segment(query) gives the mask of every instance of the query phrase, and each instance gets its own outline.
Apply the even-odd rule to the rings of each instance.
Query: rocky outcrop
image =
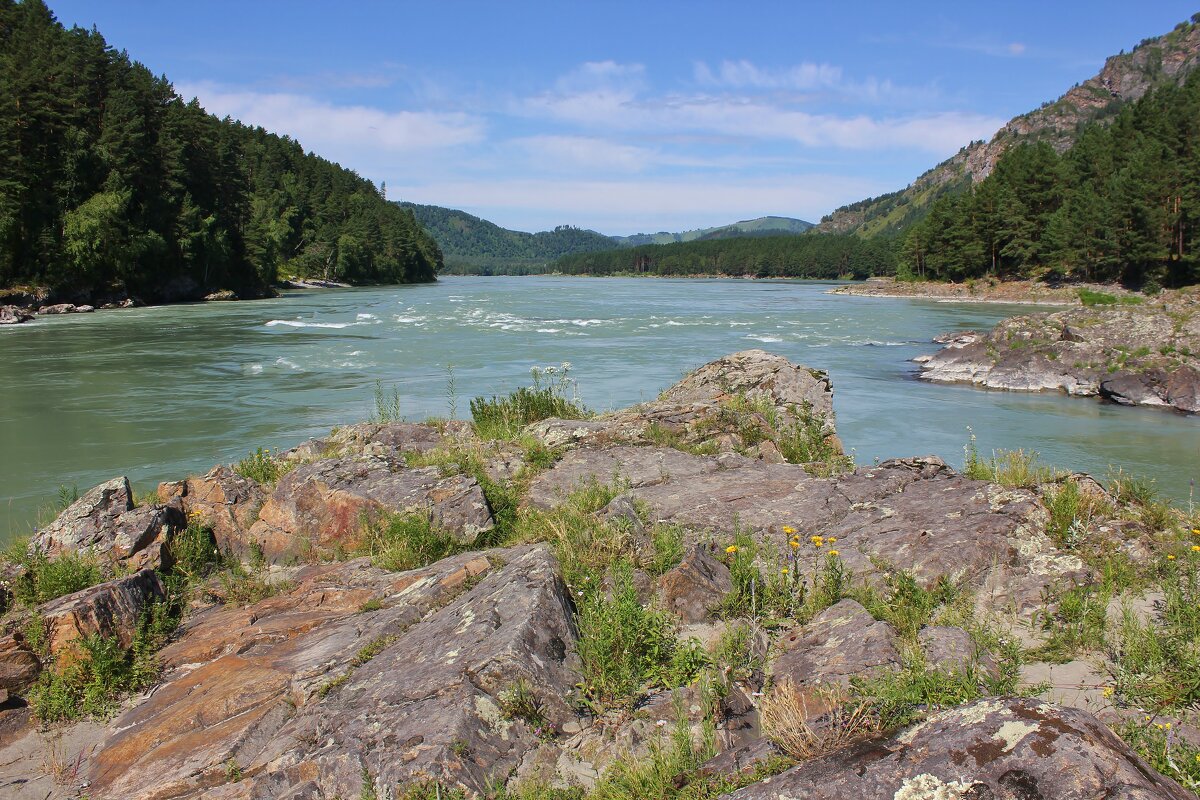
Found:
[[[66,509],[52,522],[37,533],[29,546],[46,556],[54,557],[66,552],[88,554],[111,563],[137,569],[161,566],[161,548],[184,522],[179,509],[162,505],[134,507],[127,477],[118,477],[93,488]]]
[[[42,651],[50,656],[56,669],[66,669],[81,653],[81,640],[95,636],[114,639],[122,649],[131,648],[148,605],[164,600],[164,587],[157,573],[150,568],[55,599],[38,607],[35,623],[41,626]],[[32,684],[42,669],[41,660],[26,637],[28,628],[10,624],[9,629],[0,639],[0,689],[19,695]]]
[[[889,461],[832,479],[816,478],[797,465],[767,463],[735,455],[697,456],[666,448],[619,446],[604,449],[573,451],[531,482],[527,502],[549,508],[561,502],[573,489],[589,481],[606,482],[619,475],[630,496],[644,503],[653,522],[677,523],[694,532],[708,531],[727,538],[736,525],[752,533],[781,553],[788,546],[782,525],[795,526],[804,535],[835,536],[841,559],[859,576],[879,575],[879,565],[910,572],[929,583],[944,575],[953,579],[979,580],[996,565],[1009,564],[1022,571],[1030,569],[1030,555],[1054,550],[1046,536],[1037,532],[1045,512],[1033,492],[1006,490],[956,475],[936,458]],[[1038,566],[1056,574],[1063,565],[1048,563]]]
[[[923,379],[943,383],[967,382],[982,387],[1015,391],[1061,391],[1074,396],[1099,396],[1120,404],[1169,407],[1188,413],[1200,413],[1200,306],[1182,295],[1176,302],[1112,308],[1083,308],[1069,311],[1016,317],[1003,321],[986,334],[963,334],[951,340],[935,355],[920,358]]]
[[[592,420],[549,419],[532,425],[529,432],[548,447],[596,446],[617,443],[646,444],[670,439],[676,446],[693,447],[710,444],[719,452],[746,451],[770,461],[783,461],[775,442],[796,426],[804,423],[815,424],[837,454],[842,450],[836,438],[831,385],[825,373],[795,365],[780,356],[755,349],[732,354],[700,367],[660,395],[657,400]]]
[[[468,544],[495,525],[479,483],[465,475],[442,476],[436,467],[409,469],[402,464],[375,457],[327,459],[300,466],[285,475],[268,498],[247,534],[248,541],[233,550],[242,552],[252,543],[258,546],[269,560],[276,561],[335,550],[352,551],[360,542],[366,525],[376,520],[381,513],[427,513],[436,526]]]
[[[805,628],[783,637],[777,645],[780,653],[772,665],[773,679],[779,683],[791,683],[799,692],[811,695],[805,700],[815,713],[823,712],[820,693],[832,687],[849,688],[851,676],[865,677],[878,672],[898,669],[900,665],[896,631],[889,623],[875,620],[857,601],[846,599],[823,611]]]
[[[696,546],[679,565],[663,575],[659,581],[664,607],[676,615],[685,623],[703,622],[716,611],[733,587],[728,568],[714,557],[706,548]]]
[[[1084,800],[1100,797],[1183,799],[1193,796],[1152,769],[1102,723],[1088,713],[1027,699],[985,700],[942,713],[890,739],[841,750],[725,796],[723,800],[784,800],[801,797],[811,800],[854,798],[861,800],[924,800],[928,798],[1020,798],[1024,800]]]
[[[752,453],[695,454],[686,439],[710,430],[745,452],[747,427],[773,425],[799,405],[816,409],[830,388],[820,375],[750,352],[708,364],[649,406],[575,424],[582,430],[559,460],[531,477],[514,449],[471,441],[462,425],[356,424],[292,450],[276,463],[288,470],[272,488],[220,467],[201,477],[160,485],[161,505],[134,508],[123,478],[95,488],[43,532],[36,545],[51,556],[88,549],[128,566],[162,539],[137,546],[155,513],[168,512],[211,527],[222,548],[243,553],[257,545],[268,558],[275,595],[244,606],[211,604],[217,585],[247,575],[245,566],[199,586],[182,627],[158,654],[163,678],[154,691],[126,700],[115,718],[83,735],[75,725],[74,792],[98,799],[391,797],[426,781],[479,798],[504,779],[590,787],[615,763],[641,764],[680,731],[712,741],[718,754],[697,775],[744,773],[779,752],[761,737],[789,718],[803,736],[846,745],[729,798],[840,797],[1177,797],[1179,792],[1086,713],[1034,701],[995,698],[943,712],[917,704],[926,721],[889,739],[878,733],[883,698],[856,698],[866,721],[848,734],[837,729],[841,705],[863,684],[917,667],[1000,678],[997,658],[976,645],[973,632],[905,615],[880,612],[876,600],[952,585],[955,599],[939,608],[965,620],[974,594],[975,623],[1005,614],[1025,622],[1054,618],[1049,593],[1092,577],[1080,558],[1053,547],[1041,494],[964,478],[935,457],[901,459],[830,475]],[[314,556],[346,557],[373,516],[408,511],[424,514],[468,549],[493,522],[486,496],[472,477],[419,467],[412,454],[458,444],[497,455],[490,474],[528,488],[516,528],[572,548],[627,548],[638,602],[678,617],[676,655],[653,669],[618,707],[589,706],[580,643],[599,630],[576,612],[549,543],[460,553],[418,569],[390,573],[363,558],[321,564]],[[165,595],[158,572],[146,569],[38,607],[55,668],[68,668],[82,636],[101,635],[129,648],[147,606]],[[6,619],[0,649],[0,793],[56,797],[31,755],[39,746],[20,697],[44,666],[26,637],[32,615],[19,608]],[[617,483],[615,498],[591,514],[558,508],[578,486],[590,482]],[[649,419],[678,421],[677,449],[606,437],[650,428]],[[755,559],[750,618],[732,618]],[[1155,597],[1129,598],[1129,613],[1155,614]],[[613,578],[595,573],[597,598],[612,600]],[[774,718],[766,703],[788,701],[788,690],[801,705]],[[1005,670],[1011,668],[1006,630],[995,633]],[[1104,492],[1082,475],[1069,478],[1084,493]],[[786,603],[816,596],[820,605],[780,611]],[[759,617],[769,577],[776,607]],[[706,659],[702,681],[687,680]],[[1103,691],[1090,677],[1087,697]],[[822,740],[809,753],[829,752]]]
[[[567,601],[553,559],[541,547],[457,557],[419,571],[389,575],[359,562],[308,569],[294,591],[243,610],[218,609],[197,619],[182,640],[162,653],[174,670],[155,694],[112,724],[116,732],[90,760],[90,795],[95,798],[199,798],[227,782],[227,764],[235,763],[244,779],[225,797],[355,797],[431,777],[479,793],[492,775],[504,775],[539,740],[527,723],[507,719],[500,709],[500,694],[520,678],[537,688],[547,718],[560,724],[572,715],[561,699],[580,678],[569,662],[574,640]],[[379,602],[381,610],[359,613],[368,598]]]

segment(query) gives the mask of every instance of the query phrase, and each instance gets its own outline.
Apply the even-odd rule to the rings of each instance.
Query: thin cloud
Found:
[[[726,88],[737,88],[810,90],[837,87],[843,83],[842,68],[831,65],[806,62],[783,69],[773,69],[761,67],[747,60],[730,61],[726,59],[714,69],[704,62],[697,62],[693,69],[695,81],[702,86]]]
[[[649,149],[593,137],[578,136],[539,135],[511,140],[510,144],[522,151],[532,166],[545,170],[582,171],[600,170],[605,171],[640,172],[656,160],[656,153]]]
[[[227,89],[211,83],[177,85],[177,91],[184,97],[195,96],[208,111],[219,116],[230,116],[243,122],[298,139],[307,147],[315,149],[328,148],[335,152],[351,147],[367,147],[386,152],[413,152],[444,149],[481,142],[486,134],[483,121],[469,114],[416,111],[385,111],[364,106],[338,106],[300,94]]]
[[[593,228],[609,234],[629,234],[649,230],[683,229],[769,214],[780,214],[815,220],[834,206],[893,188],[872,181],[835,175],[807,175],[779,175],[764,179],[722,180],[692,180],[678,179],[563,181],[524,178],[506,181],[449,181],[415,185],[389,181],[390,195],[408,200],[463,208],[507,227],[534,230],[565,223]]]

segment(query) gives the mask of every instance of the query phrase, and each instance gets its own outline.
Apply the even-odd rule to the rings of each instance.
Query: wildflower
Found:
[[[1193,528],[1191,532],[1194,535],[1200,536],[1200,528]]]
[[[836,549],[832,549],[828,551],[828,555],[832,557],[835,557],[839,555],[839,551],[835,550]]]
[[[1103,688],[1102,693],[1105,698],[1111,698],[1115,693],[1115,688],[1111,686],[1107,686]]]
[[[800,544],[799,540],[793,538],[789,543],[792,548],[795,549],[799,548]]]
[[[1193,552],[1200,552],[1200,545],[1194,545],[1190,547]]]
[[[826,541],[831,545],[837,542],[837,538],[835,537],[828,537]]]
[[[782,529],[785,534],[791,535],[796,533],[796,529],[788,525],[784,525]]]
[[[788,569],[787,567],[783,567],[782,569],[781,567],[781,574],[786,574],[788,573]]]
[[[810,540],[815,547],[820,548],[824,543],[824,537],[817,535],[813,535],[815,536],[810,537]]]
[[[660,719],[656,721],[655,725],[658,727],[664,727],[668,724],[666,720]]]
[[[1176,556],[1172,554],[1168,554],[1167,556],[1167,560],[1175,560]]]
[[[725,550],[726,553],[732,554],[737,552],[739,548],[735,545],[729,545]]]

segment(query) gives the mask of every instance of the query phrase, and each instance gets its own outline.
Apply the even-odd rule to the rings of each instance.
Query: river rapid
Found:
[[[931,337],[962,328],[984,328],[1030,307],[828,295],[831,283],[702,279],[446,278],[430,285],[294,292],[268,300],[155,307],[46,318],[0,329],[0,541],[28,532],[53,507],[60,485],[84,490],[115,475],[127,474],[140,495],[162,481],[238,460],[257,447],[284,449],[338,425],[366,419],[375,409],[375,385],[397,393],[407,419],[469,414],[470,397],[502,393],[529,382],[531,367],[569,363],[584,403],[600,411],[651,399],[692,367],[737,350],[759,347],[829,373],[834,385],[838,432],[859,464],[900,456],[935,454],[960,467],[971,427],[984,456],[993,448],[1038,450],[1044,462],[1105,477],[1115,466],[1152,478],[1163,493],[1185,505],[1200,470],[1200,419],[1149,409],[1130,409],[1052,394],[1019,394],[923,383],[912,357],[937,350]]]

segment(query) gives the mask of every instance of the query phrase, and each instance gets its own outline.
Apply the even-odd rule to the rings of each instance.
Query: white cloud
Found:
[[[363,106],[337,106],[301,94],[227,89],[211,83],[177,85],[177,92],[185,97],[196,96],[206,110],[219,116],[228,116],[298,140],[306,147],[334,159],[349,147],[366,147],[388,152],[424,151],[478,143],[484,139],[484,123],[479,119],[469,114],[416,111],[389,111]]]
[[[578,136],[540,135],[511,140],[510,144],[522,150],[535,168],[552,171],[561,170],[593,170],[635,172],[645,169],[655,158],[655,153],[647,149],[594,137]]]
[[[773,104],[758,98],[696,95],[680,95],[644,100],[627,92],[592,92],[573,95],[542,95],[526,100],[525,110],[532,115],[594,128],[643,132],[704,132],[735,138],[791,141],[805,146],[857,150],[917,149],[945,157],[973,139],[990,137],[1006,120],[968,112],[947,111],[892,117],[876,118],[863,114],[850,116],[807,112]]]

